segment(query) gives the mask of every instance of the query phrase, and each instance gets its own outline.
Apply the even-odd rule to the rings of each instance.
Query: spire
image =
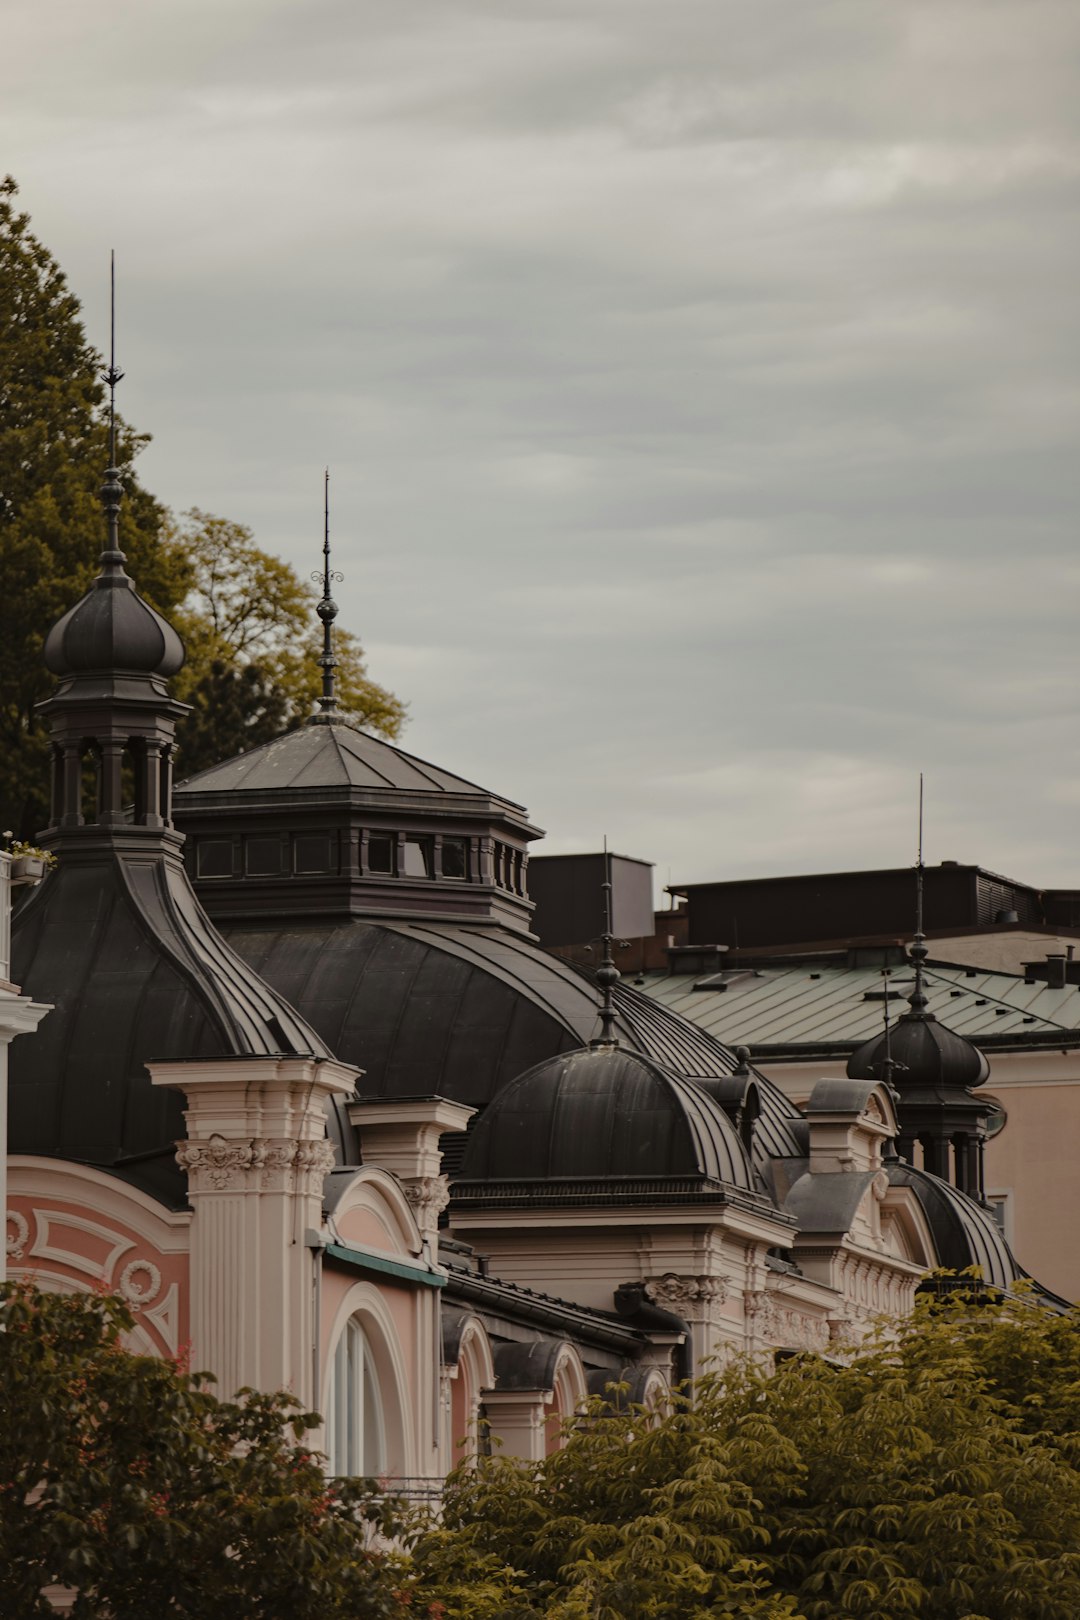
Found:
[[[914,968],[914,986],[908,1001],[912,1012],[918,1015],[925,1014],[928,1003],[923,980],[924,965],[928,955],[924,931],[924,867],[923,844],[924,802],[924,774],[920,772],[919,780],[918,845],[916,871],[916,929],[910,955]]]
[[[99,493],[106,519],[107,541],[100,559],[102,576],[123,578],[126,558],[119,544],[119,515],[122,493],[116,451],[115,389],[125,374],[116,367],[115,352],[116,320],[115,315],[115,250],[110,252],[110,361],[103,377],[109,388],[109,464]]]
[[[322,694],[318,701],[320,711],[310,717],[311,723],[331,723],[335,717],[337,708],[334,672],[337,667],[332,645],[332,627],[339,610],[331,595],[331,581],[342,582],[344,575],[332,570],[330,564],[329,515],[329,468],[324,472],[324,558],[323,569],[312,573],[312,580],[323,585],[323,594],[316,610],[323,626],[323,651],[318,661],[322,671]]]
[[[85,846],[89,833],[155,839],[171,828],[171,778],[176,722],[188,709],[170,697],[166,682],[184,663],[184,648],[174,628],[138,595],[118,539],[122,491],[118,461],[115,389],[123,374],[116,365],[115,254],[110,261],[110,357],[103,377],[109,388],[109,462],[100,492],[107,530],[99,571],[85,595],[50,628],[43,649],[44,663],[61,681],[54,694],[37,707],[49,719],[53,758],[51,837],[75,833]]]
[[[600,1035],[590,1044],[592,1048],[616,1048],[619,1043],[614,1033],[615,1015],[613,1000],[613,989],[621,976],[615,965],[613,953],[611,859],[605,835],[604,844],[604,865],[605,879],[602,887],[605,929],[602,939],[604,954],[596,974],[596,981],[601,990],[601,1002],[599,1012],[601,1027]]]

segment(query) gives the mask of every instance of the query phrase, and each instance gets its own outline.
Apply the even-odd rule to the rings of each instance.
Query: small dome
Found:
[[[86,595],[56,622],[48,634],[44,649],[44,660],[51,673],[61,677],[110,671],[120,671],[171,677],[182,667],[185,655],[182,642],[173,627],[138,595],[133,582],[120,565],[114,563],[99,575]]]
[[[1009,1290],[1023,1274],[990,1212],[964,1193],[936,1176],[899,1161],[895,1161],[886,1166],[891,1185],[910,1186],[915,1193],[931,1228],[940,1266],[959,1273],[973,1266],[978,1267],[983,1281],[1002,1290]]]
[[[570,1052],[545,1060],[509,1084],[486,1109],[472,1132],[461,1169],[461,1181],[609,1180],[635,1178],[705,1178],[749,1190],[752,1184],[749,1163],[736,1133],[721,1109],[693,1082],[670,1074],[649,1058],[621,1047],[597,1047]]]
[[[906,1013],[891,1029],[889,1039],[889,1053],[895,1066],[893,1083],[901,1095],[919,1090],[945,1091],[966,1090],[982,1085],[989,1076],[989,1063],[981,1050],[937,1021],[932,1013]],[[869,1039],[852,1054],[847,1066],[848,1077],[855,1079],[880,1079],[886,1054],[886,1040],[883,1032]]]

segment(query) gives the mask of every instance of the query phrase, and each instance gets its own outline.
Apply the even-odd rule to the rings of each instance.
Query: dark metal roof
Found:
[[[177,784],[177,799],[191,793],[264,792],[278,789],[350,787],[474,795],[492,798],[486,789],[407,753],[393,745],[336,719],[331,723],[305,725]]]
[[[731,979],[713,988],[695,988],[711,975],[651,973],[644,978],[644,994],[730,1045],[745,1044],[755,1053],[852,1048],[882,1032],[882,974],[879,966],[850,967],[809,960],[798,963],[733,973]],[[931,961],[924,975],[929,1007],[949,1028],[973,1041],[1006,1044],[1011,1038],[1021,1043],[1037,1035],[1050,1040],[1059,1033],[1080,1031],[1080,986],[1052,987],[1044,980],[1029,982],[1022,976]],[[899,998],[912,986],[910,968],[891,974],[892,994]]]
[[[645,1055],[607,1046],[571,1052],[547,1059],[508,1085],[485,1111],[470,1136],[461,1171],[462,1182],[553,1179],[632,1179],[646,1177],[701,1178],[749,1190],[753,1179],[743,1148],[726,1116],[698,1085],[670,1074]]]
[[[419,1074],[430,1091],[482,1108],[508,1083],[544,1059],[587,1045],[599,1030],[596,988],[584,973],[514,930],[440,923],[386,923],[355,919],[228,926],[223,931],[234,948],[308,1020],[341,1059],[365,1069],[364,1092],[392,1096],[414,1094]],[[647,1054],[671,1073],[692,1078],[729,1075],[736,1067],[736,1057],[706,1033],[622,983],[615,987],[616,1033],[623,1048]],[[776,1086],[759,1076],[762,1113],[755,1130],[755,1159],[799,1153],[791,1128],[799,1113]]]
[[[876,1172],[837,1174],[812,1174],[808,1171],[793,1183],[784,1204],[785,1211],[795,1217],[800,1232],[810,1234],[840,1234],[848,1232],[862,1199],[875,1178]]]
[[[509,1337],[523,1329],[532,1337],[537,1328],[573,1341],[588,1364],[613,1353],[622,1358],[635,1358],[648,1342],[647,1333],[609,1312],[603,1312],[496,1278],[481,1275],[448,1259],[445,1253],[440,1253],[440,1262],[448,1273],[443,1299],[444,1321],[450,1320],[449,1342],[444,1338],[449,1360],[456,1353],[465,1314],[453,1318],[453,1307],[480,1314],[493,1338]]]
[[[848,1060],[847,1072],[851,1078],[872,1079],[882,1072],[881,1065],[888,1053],[896,1066],[892,1080],[901,1095],[915,1091],[961,1091],[984,1084],[990,1072],[986,1057],[977,1047],[942,1024],[931,1014],[911,1012],[902,1016],[890,1030],[888,1040],[883,1032],[861,1045]]]
[[[132,581],[120,565],[99,575],[86,595],[52,627],[45,642],[44,659],[51,672],[60,676],[118,670],[170,676],[178,671],[184,662],[184,648],[174,628],[139,596]]]
[[[19,910],[13,925],[12,970],[26,995],[54,1006],[34,1040],[14,1044],[10,1060],[10,1149],[16,1153],[51,1155],[95,1165],[128,1179],[165,1203],[178,1207],[185,1202],[185,1181],[174,1159],[174,1144],[185,1135],[180,1094],[151,1086],[146,1061],[282,1053],[331,1055],[318,1036],[220,937],[198,905],[177,855],[149,854],[136,840],[128,851],[118,836],[114,854],[90,848],[81,856],[74,837],[65,843],[60,865]]]
[[[1025,1275],[1014,1259],[990,1212],[955,1187],[933,1175],[900,1161],[892,1161],[887,1167],[891,1184],[911,1187],[919,1200],[932,1231],[940,1265],[949,1270],[962,1271],[972,1266],[979,1266],[983,1281],[1003,1289],[1009,1289]]]

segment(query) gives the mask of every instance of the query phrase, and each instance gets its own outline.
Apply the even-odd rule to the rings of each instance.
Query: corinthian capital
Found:
[[[682,1315],[711,1317],[719,1313],[719,1309],[728,1296],[729,1284],[725,1276],[699,1275],[695,1276],[667,1273],[661,1277],[647,1281],[644,1286],[645,1294],[654,1304]]]

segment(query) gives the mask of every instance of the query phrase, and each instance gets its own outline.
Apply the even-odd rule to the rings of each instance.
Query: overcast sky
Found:
[[[118,250],[123,413],[154,437],[140,469],[146,485],[176,510],[195,505],[251,525],[259,542],[307,571],[320,562],[322,466],[330,462],[341,621],[362,637],[373,675],[411,703],[404,746],[528,805],[553,851],[613,846],[656,863],[658,883],[910,862],[919,772],[927,773],[927,858],[978,862],[1038,884],[1080,884],[1080,686],[1078,664],[1080,5],[1076,0],[146,0],[5,0],[0,25],[0,161],[82,302],[91,338],[106,343],[108,248]]]

